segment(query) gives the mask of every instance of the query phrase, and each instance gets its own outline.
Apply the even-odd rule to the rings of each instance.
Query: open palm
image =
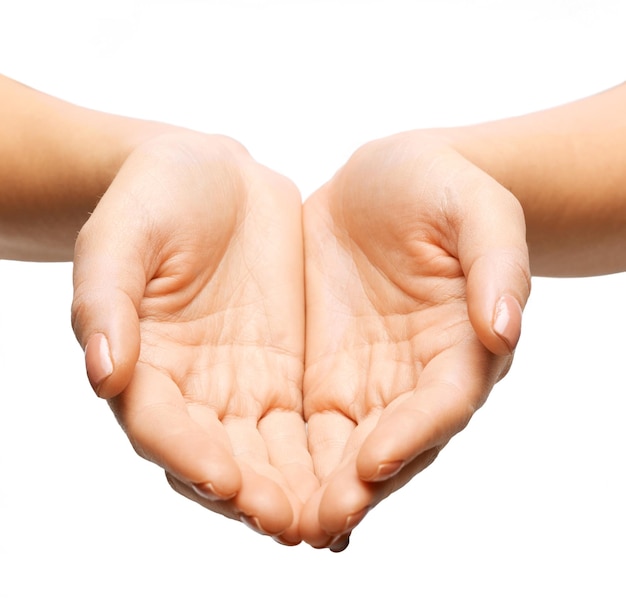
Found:
[[[137,452],[164,468],[174,489],[219,513],[242,520],[258,531],[275,536],[284,543],[299,543],[298,520],[301,504],[317,486],[306,445],[301,398],[304,322],[301,222],[301,200],[293,184],[254,162],[244,150],[230,140],[192,134],[178,135],[156,141],[129,158],[78,238],[75,262],[74,324],[79,340],[86,344],[88,370],[101,348],[90,353],[88,340],[106,337],[115,369],[96,389],[107,399]]]
[[[405,136],[369,144],[357,152],[335,178],[308,199],[304,206],[307,322],[304,403],[310,449],[322,486],[307,503],[301,521],[302,538],[313,545],[341,550],[352,530],[372,507],[432,462],[445,443],[466,425],[511,361],[506,341],[491,330],[493,312],[485,313],[482,307],[499,299],[488,275],[493,275],[497,285],[508,284],[507,278],[497,277],[503,263],[523,265],[516,274],[527,285],[523,218],[514,198],[478,169],[450,150],[425,146]],[[500,231],[489,230],[490,222],[509,223]]]

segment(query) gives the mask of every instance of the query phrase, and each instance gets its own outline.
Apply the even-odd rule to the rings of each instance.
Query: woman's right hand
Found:
[[[78,236],[74,260],[73,327],[85,351],[87,372],[96,393],[107,400],[138,454],[162,467],[175,490],[215,511],[244,522],[286,544],[299,543],[298,520],[302,504],[318,486],[307,447],[301,395],[304,343],[304,312],[300,194],[291,182],[255,162],[242,146],[228,138],[178,130],[143,142],[131,153]]]

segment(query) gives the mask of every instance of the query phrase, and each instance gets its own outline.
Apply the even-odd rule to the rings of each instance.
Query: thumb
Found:
[[[524,214],[519,202],[509,191],[480,171],[480,185],[469,192],[465,197],[471,199],[462,207],[458,243],[459,258],[467,281],[467,301],[470,320],[481,342],[492,352],[498,355],[512,354],[521,335],[522,312],[530,293],[531,281]]]
[[[87,375],[94,390],[100,397],[109,399],[121,393],[131,380],[139,354],[140,340],[138,310],[146,285],[145,260],[137,249],[151,247],[137,238],[141,237],[140,230],[130,225],[131,219],[120,222],[125,211],[108,207],[106,193],[93,214],[79,233],[75,247],[73,276],[74,292],[72,307],[72,326],[79,342],[84,349]]]

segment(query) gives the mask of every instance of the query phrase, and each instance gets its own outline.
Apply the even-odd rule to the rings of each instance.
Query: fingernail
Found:
[[[499,300],[494,311],[493,326],[494,332],[504,341],[511,352],[515,349],[520,337],[522,316],[522,308],[515,298],[509,295],[503,295]]]
[[[297,545],[301,542],[297,542],[291,541],[281,536],[272,536],[272,539],[280,545],[292,547]]]
[[[270,534],[261,527],[259,519],[256,517],[245,515],[240,515],[240,521],[256,532],[266,535]]]
[[[96,394],[98,394],[100,386],[113,372],[113,363],[111,358],[109,345],[106,336],[102,333],[95,333],[89,340],[85,348],[85,353],[86,369],[89,380]]]
[[[359,523],[360,523],[369,511],[371,507],[367,507],[351,515],[347,518],[344,526],[342,531],[351,531]]]
[[[405,463],[404,461],[391,461],[393,462],[384,463],[379,466],[377,471],[371,481],[379,481],[387,479],[396,474],[402,469]]]
[[[331,552],[338,553],[343,551],[349,546],[350,538],[350,534],[344,534],[336,537],[332,540],[328,546]]]
[[[214,486],[208,482],[197,484],[192,484],[192,489],[199,495],[205,499],[211,501],[222,501],[227,500],[230,498],[218,494],[215,490]]]

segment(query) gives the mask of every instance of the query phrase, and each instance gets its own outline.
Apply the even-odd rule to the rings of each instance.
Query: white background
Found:
[[[70,329],[71,265],[27,264],[0,262],[0,599],[246,598],[299,598],[549,599],[564,598],[622,599],[626,597],[625,387],[626,281],[624,275],[578,280],[536,279],[515,364],[467,429],[453,440],[432,467],[376,508],[354,532],[349,549],[338,555],[304,546],[285,548],[172,493],[158,468],[136,456],[104,403],[93,395],[84,375],[82,354]],[[0,0],[0,72],[47,92],[95,109],[164,121],[236,137],[262,162],[294,179],[305,197],[328,178],[361,143],[373,138],[417,127],[465,124],[533,111],[601,91],[626,79],[626,4],[619,1],[319,1],[168,1],[45,2]]]

